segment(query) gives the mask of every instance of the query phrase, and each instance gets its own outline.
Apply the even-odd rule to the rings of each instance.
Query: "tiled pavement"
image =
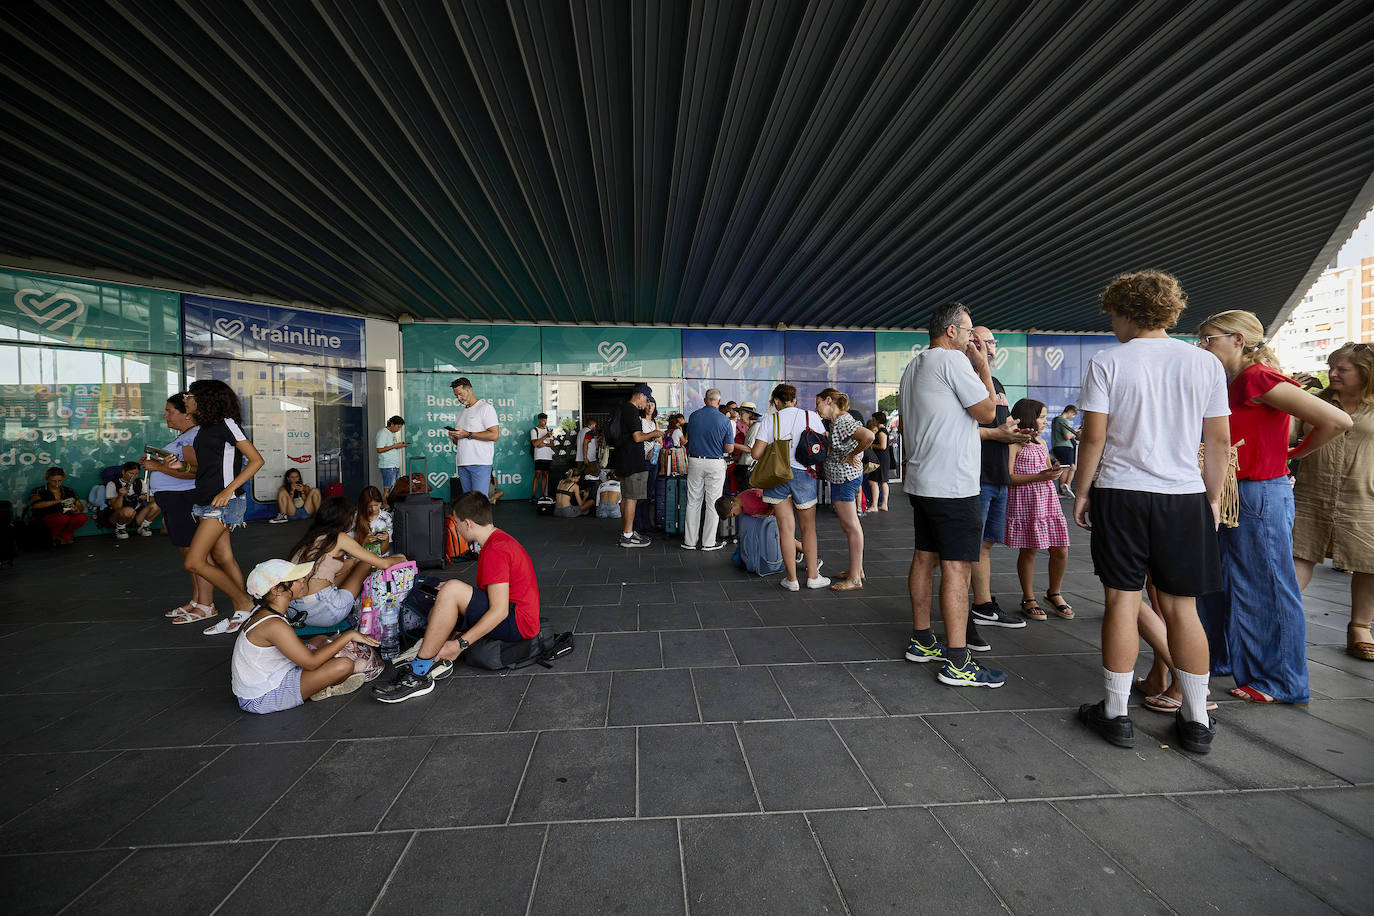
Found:
[[[498,520],[525,543],[536,560],[547,618],[579,633],[577,651],[556,665],[502,676],[463,668],[428,697],[390,708],[362,692],[261,718],[239,712],[228,691],[229,641],[163,622],[160,612],[183,598],[183,577],[165,540],[83,540],[75,551],[27,557],[4,577],[11,603],[0,621],[0,877],[7,912],[222,913],[263,911],[540,913],[1201,912],[1369,912],[1367,872],[1374,846],[1374,668],[1342,654],[1349,580],[1324,568],[1307,592],[1313,704],[1268,709],[1222,699],[1216,751],[1202,759],[1172,748],[1169,717],[1132,711],[1149,740],[1126,752],[1081,731],[1071,711],[1102,694],[1097,650],[1100,597],[1080,534],[1065,589],[1080,618],[986,632],[1011,683],[999,691],[949,689],[900,656],[910,627],[905,580],[909,523],[902,510],[868,517],[868,586],[860,593],[790,592],[730,568],[727,551],[689,554],[668,541],[634,552],[614,547],[612,522],[539,519],[521,504],[500,507]],[[300,527],[255,525],[235,538],[244,569],[291,544]],[[846,564],[836,519],[821,511],[822,551],[831,571]],[[995,585],[1006,606],[1017,598],[1012,551],[997,550]]]

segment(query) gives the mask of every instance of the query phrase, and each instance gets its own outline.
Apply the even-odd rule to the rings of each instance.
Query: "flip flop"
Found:
[[[1181,708],[1182,702],[1165,694],[1158,694],[1144,698],[1143,706],[1153,712],[1171,715],[1176,713]],[[1217,709],[1217,703],[1213,701],[1208,701],[1205,708],[1209,711]]]
[[[219,635],[236,633],[244,622],[252,615],[253,609],[242,611],[236,611],[229,617],[223,619],[203,630],[204,635]]]
[[[1257,703],[1273,704],[1279,702],[1275,698],[1264,693],[1250,686],[1241,686],[1229,689],[1228,694],[1239,699]]]

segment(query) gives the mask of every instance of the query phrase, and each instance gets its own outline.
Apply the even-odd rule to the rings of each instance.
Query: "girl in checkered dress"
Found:
[[[1009,457],[1011,478],[1006,514],[1005,544],[1019,550],[1017,568],[1023,594],[1020,611],[1031,619],[1044,620],[1046,615],[1034,596],[1034,567],[1037,550],[1046,549],[1049,553],[1049,588],[1045,597],[1052,611],[1061,618],[1070,619],[1075,615],[1060,593],[1067,562],[1069,541],[1068,529],[1057,492],[1057,485],[1066,469],[1051,460],[1046,446],[1040,437],[1047,425],[1047,410],[1043,403],[1030,399],[1021,399],[1011,408],[1020,428],[1034,430],[1035,436],[1024,445],[1011,444]]]

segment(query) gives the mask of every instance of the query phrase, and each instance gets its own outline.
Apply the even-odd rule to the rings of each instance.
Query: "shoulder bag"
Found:
[[[765,489],[771,488],[792,480],[793,470],[791,464],[791,439],[779,439],[780,431],[780,417],[775,413],[774,418],[775,431],[774,440],[768,443],[763,456],[757,460],[751,472],[749,480],[750,486]]]

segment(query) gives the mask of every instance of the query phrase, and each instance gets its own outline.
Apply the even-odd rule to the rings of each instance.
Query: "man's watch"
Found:
[[[458,644],[460,648],[460,652],[465,651],[470,648],[470,644],[464,637],[460,635],[457,640]]]

